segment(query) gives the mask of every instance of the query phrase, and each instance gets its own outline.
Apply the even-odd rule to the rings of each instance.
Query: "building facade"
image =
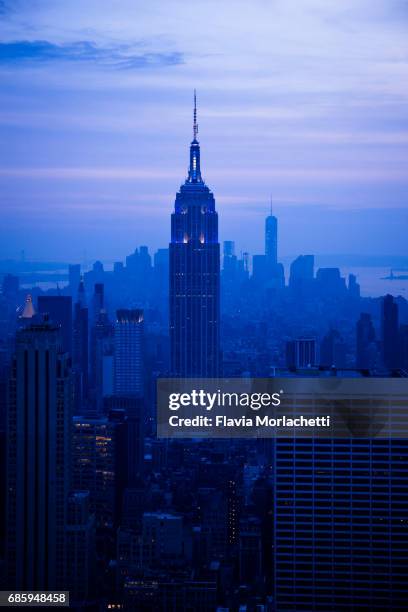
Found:
[[[143,397],[143,374],[143,311],[138,309],[119,309],[117,313],[114,336],[114,395],[130,397]]]
[[[269,266],[275,266],[278,262],[278,254],[277,250],[278,246],[278,222],[277,217],[272,214],[272,205],[271,208],[271,213],[266,217],[265,224],[265,253]]]
[[[200,159],[200,147],[197,137],[196,105],[195,104],[193,138],[190,148],[190,164],[187,179],[176,196],[175,209],[171,216],[170,271],[170,319],[171,371],[172,375],[187,377],[213,377],[219,375],[220,359],[219,319],[220,315],[220,249],[218,239],[218,217],[215,207],[214,197],[201,176]]]
[[[32,324],[17,331],[16,350],[10,382],[8,409],[8,420],[7,511],[8,515],[7,536],[7,555],[8,587],[20,590],[52,590],[64,587],[66,505],[70,482],[70,435],[72,404],[72,380],[67,355],[60,352],[60,336],[58,327],[45,322]]]

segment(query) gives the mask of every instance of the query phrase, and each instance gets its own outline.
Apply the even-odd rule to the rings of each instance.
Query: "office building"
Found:
[[[382,350],[383,362],[386,368],[393,369],[398,368],[400,363],[399,354],[399,319],[398,306],[392,295],[386,295],[382,300],[381,318]]]
[[[124,476],[125,459],[124,432],[123,422],[113,422],[106,418],[92,418],[76,416],[73,419],[73,458],[72,481],[74,489],[89,491],[89,503],[90,511],[95,517],[97,527],[111,528],[116,524],[120,511],[123,488],[121,483]]]
[[[90,384],[94,405],[99,413],[102,408],[103,398],[113,394],[113,372],[114,350],[114,326],[109,320],[106,312],[102,309],[98,315],[95,325],[91,328],[90,341]]]
[[[90,512],[89,491],[73,491],[68,495],[67,510],[66,545],[67,554],[65,590],[69,590],[71,607],[84,605],[89,599],[95,596],[95,579],[96,561],[95,538],[95,517]]]
[[[71,296],[63,296],[59,295],[55,296],[44,296],[40,295],[38,298],[38,312],[42,314],[46,314],[51,322],[60,327],[62,346],[63,351],[69,353],[72,357],[72,337],[73,333],[72,312],[72,300]]]
[[[115,325],[114,350],[114,395],[129,397],[143,397],[144,393],[144,336],[143,311],[139,309],[119,309],[117,313]]]
[[[85,289],[83,280],[81,278],[78,291],[78,297],[74,307],[73,342],[73,366],[75,377],[75,410],[77,414],[81,413],[84,405],[88,398],[89,376],[89,324],[88,309],[86,303]]]
[[[94,288],[94,292],[92,298],[92,324],[95,325],[99,318],[100,313],[104,310],[104,283],[95,283]]]
[[[316,338],[299,338],[297,339],[286,343],[286,363],[288,368],[292,369],[313,367],[317,365],[318,362]]]
[[[70,264],[68,272],[69,286],[69,290],[71,295],[76,294],[81,278],[81,268],[80,264]]]
[[[344,369],[347,364],[347,347],[345,342],[338,330],[332,328],[326,333],[321,342],[320,347],[320,356],[319,365],[327,367],[332,367],[340,369]]]
[[[218,217],[215,207],[214,197],[202,178],[200,163],[200,147],[197,136],[196,104],[194,110],[193,138],[190,148],[190,164],[187,179],[176,196],[174,211],[171,218],[170,269],[170,329],[171,371],[173,375],[187,377],[192,376],[209,377],[218,375],[220,363],[219,328],[220,306],[220,249],[218,239]]]
[[[270,215],[267,216],[265,222],[265,253],[268,263],[271,267],[275,266],[278,262],[278,255],[277,251],[278,247],[278,221],[276,217],[272,213],[272,203],[271,208]]]
[[[375,364],[377,351],[375,342],[376,336],[370,313],[361,313],[356,325],[356,365],[357,369],[371,369]]]
[[[8,588],[20,590],[54,590],[64,588],[64,580],[66,505],[70,479],[70,435],[72,404],[72,380],[67,355],[60,352],[60,341],[57,327],[46,322],[33,323],[17,331],[16,349],[10,383],[10,393],[8,407],[8,419],[7,516],[7,546]]]
[[[408,461],[408,448],[405,440],[363,440],[353,439],[317,440],[277,438],[274,442],[274,540],[273,545],[276,610],[317,610],[342,612],[346,610],[403,610],[406,602],[406,509],[408,502],[405,467]]]
[[[290,269],[289,286],[296,295],[301,295],[311,289],[314,277],[314,255],[299,255],[291,264]]]

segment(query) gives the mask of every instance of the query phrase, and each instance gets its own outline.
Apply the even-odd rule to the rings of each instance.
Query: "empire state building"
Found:
[[[218,239],[218,217],[215,207],[214,196],[201,177],[200,158],[200,146],[197,139],[198,129],[197,120],[196,97],[194,92],[194,110],[193,139],[190,146],[190,164],[187,178],[176,195],[174,212],[171,217],[171,242],[169,246],[170,260],[170,314],[171,372],[173,376],[186,377],[215,377],[219,375],[220,355],[219,325],[220,311],[220,249]]]

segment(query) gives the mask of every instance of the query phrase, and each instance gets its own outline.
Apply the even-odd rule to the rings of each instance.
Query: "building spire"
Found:
[[[196,89],[194,89],[194,103],[193,122],[193,141],[197,141],[198,128],[197,117],[197,104],[196,93]]]
[[[190,146],[190,162],[187,183],[195,184],[200,183],[204,183],[201,176],[200,161],[200,146],[197,139],[198,130],[197,115],[197,109],[196,90],[194,90],[194,99],[193,122],[193,139]]]
[[[26,297],[24,308],[22,313],[19,318],[26,319],[31,319],[35,315],[35,311],[33,306],[31,293],[30,295],[29,293]]]
[[[270,196],[270,216],[273,216],[273,206],[272,193]]]

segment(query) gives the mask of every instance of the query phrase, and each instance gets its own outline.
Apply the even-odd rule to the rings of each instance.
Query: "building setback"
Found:
[[[218,217],[215,207],[214,197],[201,176],[200,159],[200,147],[197,137],[196,103],[194,103],[193,139],[190,148],[190,162],[188,176],[176,196],[175,209],[171,217],[171,242],[169,247],[170,263],[170,317],[171,371],[172,375],[184,377],[213,377],[219,375],[220,363],[219,328],[220,308],[220,249],[218,239]]]

